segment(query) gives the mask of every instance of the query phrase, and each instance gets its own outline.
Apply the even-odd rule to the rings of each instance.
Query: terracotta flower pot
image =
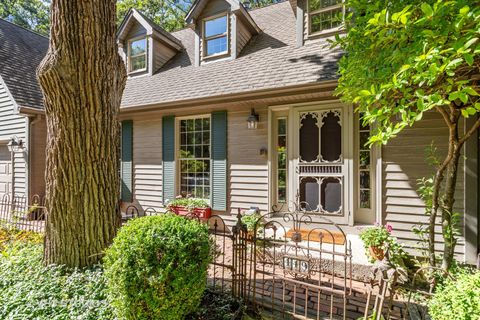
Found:
[[[377,260],[380,261],[384,259],[384,251],[382,248],[373,246],[370,246],[369,248],[369,252],[372,257]]]

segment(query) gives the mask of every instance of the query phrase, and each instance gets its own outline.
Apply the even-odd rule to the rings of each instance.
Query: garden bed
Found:
[[[21,231],[5,230],[0,229],[0,319],[60,319],[111,320],[115,319],[113,311],[107,300],[107,284],[101,266],[85,269],[76,269],[72,270],[59,266],[43,266],[42,262],[43,248],[43,237],[38,234]],[[242,319],[243,308],[240,302],[228,294],[209,288],[202,299],[202,304],[196,313],[188,317],[189,320],[209,320]]]

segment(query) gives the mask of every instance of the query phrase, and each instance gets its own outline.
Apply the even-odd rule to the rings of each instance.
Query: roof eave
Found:
[[[338,79],[328,80],[319,82],[307,83],[282,87],[262,89],[258,90],[243,92],[204,97],[170,101],[132,106],[121,106],[120,111],[121,114],[128,114],[145,111],[149,111],[168,108],[173,106],[177,107],[194,105],[198,106],[206,104],[212,104],[219,103],[223,101],[233,102],[237,102],[248,99],[260,99],[271,96],[274,97],[281,93],[299,94],[307,92],[314,92],[322,88],[335,88],[338,83]]]

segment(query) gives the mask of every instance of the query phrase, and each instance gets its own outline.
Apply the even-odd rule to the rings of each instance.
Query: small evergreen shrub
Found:
[[[181,319],[197,309],[201,301],[203,293],[206,287],[207,269],[210,261],[210,242],[207,226],[196,221],[169,214],[158,216],[152,216],[135,219],[128,222],[125,226],[121,228],[111,247],[107,250],[104,263],[105,273],[108,280],[108,287],[109,299],[116,312],[117,316],[122,319],[156,319],[160,320]]]
[[[441,285],[437,289],[435,294],[428,304],[430,317],[434,320],[476,320],[480,319],[480,272],[473,273],[465,271],[463,271],[456,276],[457,280],[448,279]]]

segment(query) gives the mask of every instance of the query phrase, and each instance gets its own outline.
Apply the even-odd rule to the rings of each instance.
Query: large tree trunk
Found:
[[[113,241],[119,221],[118,200],[119,188],[118,162],[119,148],[119,127],[117,117],[122,94],[126,79],[124,66],[118,54],[116,39],[115,0],[53,0],[51,7],[51,23],[50,48],[38,71],[39,81],[45,97],[45,106],[48,130],[47,147],[46,194],[47,217],[44,259],[47,264],[62,264],[79,267],[94,264],[100,260],[103,250]]]

